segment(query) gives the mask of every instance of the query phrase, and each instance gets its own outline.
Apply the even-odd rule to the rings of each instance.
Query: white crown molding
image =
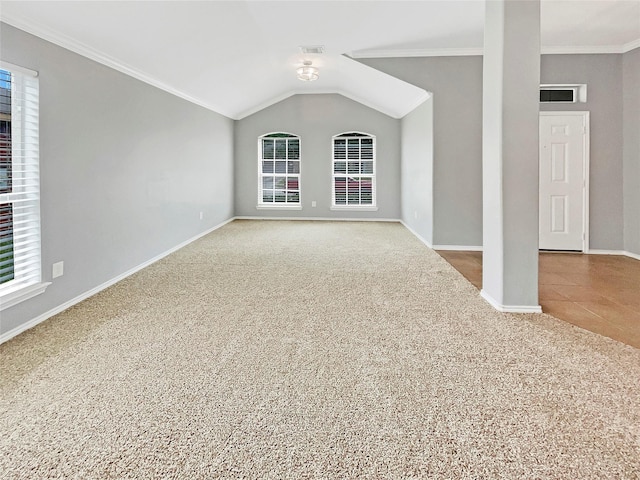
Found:
[[[312,92],[306,91],[302,89],[295,89],[269,99],[239,113],[239,114],[232,117],[235,120],[241,120],[266,108],[295,95],[335,94],[343,94],[336,89],[327,88],[319,91],[315,90]]]
[[[378,111],[386,115],[396,119],[401,119],[427,100],[431,96],[430,92],[423,90],[416,100],[410,104],[408,108],[403,108],[402,111],[392,111],[388,109],[384,109],[369,102],[357,96],[343,90],[338,90],[337,93],[368,107]]]
[[[349,56],[355,59],[378,58],[396,58],[419,57],[458,56],[483,56],[483,47],[477,48],[448,48],[426,49],[393,49],[363,50],[351,52]],[[585,46],[541,46],[541,54],[619,54],[628,52],[636,48],[640,47],[640,39],[621,45]]]
[[[623,46],[617,45],[606,45],[602,46],[549,46],[541,47],[541,54],[619,54],[623,53]]]
[[[0,20],[17,28],[111,68],[194,104],[234,120],[240,120],[267,107],[296,94],[306,94],[310,92],[298,90],[291,91],[262,103],[240,113],[227,111],[223,108],[187,94],[167,84],[152,76],[71,38],[65,35],[19,16],[2,13]],[[352,52],[348,57],[355,58],[429,57],[436,56],[477,56],[483,54],[483,48],[441,48],[433,49],[360,50]],[[624,53],[640,47],[640,39],[621,46],[586,47],[542,47],[542,54],[575,54],[610,53]],[[431,93],[425,91],[408,110],[400,112],[381,108],[354,95],[338,89],[315,93],[337,93],[383,113],[394,118],[399,119],[412,111],[429,98]]]
[[[431,49],[396,49],[362,50],[352,52],[348,55],[353,58],[387,58],[410,57],[422,57],[445,56],[470,56],[483,54],[483,48],[433,48]]]
[[[241,120],[262,110],[268,107],[299,93],[301,92],[294,91],[290,91],[281,95],[271,98],[237,114],[232,117],[235,120]],[[336,93],[334,92],[325,92],[328,93]]]
[[[301,89],[290,91],[261,103],[241,112],[229,112],[217,105],[213,105],[185,93],[164,83],[158,79],[86,45],[58,32],[18,16],[2,14],[0,21],[4,22],[26,32],[118,71],[192,103],[234,120],[240,120],[278,102],[296,94],[308,94],[312,93]],[[339,89],[328,89],[324,91],[314,91],[313,94],[330,93],[339,94],[394,118],[398,119],[404,116],[429,98],[430,93],[425,91],[416,101],[407,112],[392,111],[380,107]]]
[[[406,112],[392,111],[379,106],[354,95],[342,89],[336,88],[329,88],[319,91],[315,91],[311,92],[300,89],[294,90],[272,98],[240,113],[241,114],[231,117],[235,120],[241,120],[268,107],[295,95],[312,95],[335,94],[340,95],[393,118],[397,119],[401,119],[431,97],[432,93],[425,90],[421,94],[409,107]]]
[[[624,51],[621,53],[626,53],[637,48],[640,48],[640,38],[636,40],[628,43],[624,45],[622,49]]]
[[[403,118],[407,115],[412,112],[418,107],[426,101],[433,96],[433,93],[425,90],[423,95],[416,99],[414,103],[410,105],[409,109],[400,117],[395,117],[398,118]]]
[[[109,56],[69,37],[31,21],[12,15],[7,15],[3,13],[0,19],[3,22],[31,34],[118,71],[183,99],[189,102],[197,105],[229,118],[235,118],[231,114],[218,106],[210,104],[187,94],[164,83],[154,77],[116,60]]]

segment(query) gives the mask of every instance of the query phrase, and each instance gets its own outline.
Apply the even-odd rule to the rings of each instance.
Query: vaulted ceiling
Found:
[[[88,1],[0,2],[0,20],[72,50],[232,118],[239,119],[296,93],[339,93],[396,118],[402,117],[427,98],[428,92],[360,63],[355,59],[364,57],[481,54],[483,42],[484,0],[344,1],[194,1]],[[640,46],[640,0],[541,0],[542,51],[552,53],[622,53]],[[317,81],[303,82],[296,78],[295,69],[310,59],[321,74]],[[299,46],[324,46],[323,54],[302,54]]]

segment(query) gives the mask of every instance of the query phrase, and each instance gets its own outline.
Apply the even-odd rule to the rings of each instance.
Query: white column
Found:
[[[486,7],[483,70],[483,283],[482,296],[498,310],[514,312],[539,312],[538,293],[538,191],[540,44],[540,0],[487,0]]]

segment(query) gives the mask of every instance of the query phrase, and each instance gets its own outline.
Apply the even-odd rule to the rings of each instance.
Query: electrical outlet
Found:
[[[60,262],[54,263],[52,267],[52,278],[56,278],[62,276],[64,273],[64,263],[65,262],[61,261]]]
[[[312,207],[316,207],[317,205],[316,201],[312,201],[311,204]]]
[[[202,211],[199,213],[199,216],[200,220],[203,220],[204,214]]]

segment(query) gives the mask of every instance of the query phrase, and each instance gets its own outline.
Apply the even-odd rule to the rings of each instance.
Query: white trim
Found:
[[[0,69],[14,71],[25,75],[34,77],[38,77],[38,72],[27,68],[16,65],[6,61],[0,60]]]
[[[625,45],[599,45],[595,46],[545,46],[541,47],[541,54],[547,54],[551,55],[556,54],[619,54],[624,53]]]
[[[600,255],[605,255],[626,256],[635,259],[640,260],[640,254],[636,254],[628,251],[620,250],[593,249],[587,250],[589,251],[583,252],[569,252],[560,250],[556,251],[551,250],[549,251],[540,251],[540,253],[558,253],[562,254],[573,253],[577,254]]]
[[[330,154],[331,161],[330,165],[331,179],[331,201],[330,210],[337,211],[377,211],[377,136],[370,133],[358,130],[352,130],[339,133],[332,136],[330,146],[331,149]],[[336,205],[336,177],[358,177],[360,182],[363,177],[371,177],[372,189],[371,187],[372,200],[372,204],[352,204]],[[371,139],[372,143],[372,174],[349,174],[347,166],[350,159],[348,157],[348,147],[350,139],[358,139],[360,148],[362,139]],[[335,165],[340,159],[335,159],[336,147],[336,140],[340,139],[344,140],[345,152],[345,173],[335,173]],[[348,178],[345,178],[345,203],[348,199]],[[361,148],[357,161],[361,163],[368,160],[361,157]],[[351,133],[355,133],[363,136],[346,136]]]
[[[394,118],[399,119],[403,118],[410,113],[414,111],[414,110],[433,96],[433,92],[426,90],[424,90],[425,94],[418,97],[414,103],[409,106],[409,108],[405,114],[400,116],[401,117],[395,116],[394,117]]]
[[[330,210],[335,211],[378,211],[378,207],[376,206],[332,206],[331,205]]]
[[[21,325],[1,335],[0,336],[0,344],[5,342],[25,331],[39,324],[53,316],[58,314],[84,300],[92,296],[156,262],[206,235],[235,220],[235,216],[191,238],[127,271],[96,287],[91,289],[72,299],[42,314],[28,322]]]
[[[586,253],[596,255],[615,255],[622,256],[626,255],[627,252],[626,252],[622,250],[617,250],[595,249],[591,249]]]
[[[412,103],[409,108],[403,108],[402,111],[389,109],[376,104],[354,94],[338,88],[334,93],[341,95],[363,105],[396,119],[401,119],[414,110],[420,105],[430,98],[432,94],[426,90],[420,88],[424,93],[417,97],[415,102]]]
[[[271,98],[255,105],[247,109],[240,112],[232,117],[235,120],[241,120],[270,106],[280,102],[294,95],[309,92],[292,91]],[[336,93],[334,92],[329,92],[329,91],[325,93]]]
[[[30,285],[0,296],[0,311],[11,307],[17,305],[17,304],[34,297],[44,292],[51,282],[40,282],[33,285]]]
[[[253,220],[286,221],[337,221],[360,222],[382,222],[401,223],[402,220],[390,218],[345,218],[323,217],[285,217],[251,216],[237,216],[233,218],[239,220]]]
[[[633,259],[640,260],[640,254],[638,254],[623,250],[617,250],[595,249],[591,249],[584,253],[592,255],[607,255],[626,256]],[[558,253],[567,253],[565,252],[559,251]],[[549,253],[548,251],[544,253]]]
[[[9,223],[18,229],[12,232],[13,252],[9,254],[13,261],[12,275],[3,275],[5,282],[0,287],[0,310],[4,310],[44,292],[49,284],[42,281],[41,244],[40,188],[39,121],[39,83],[37,72],[6,62],[0,62],[1,68],[6,68],[11,76],[11,106],[12,136],[10,162],[13,163],[13,188],[6,193],[0,195],[0,202],[12,205]],[[28,235],[20,234],[20,225],[31,225]]]
[[[257,179],[258,183],[257,198],[257,209],[265,209],[302,210],[302,140],[300,135],[288,132],[280,131],[275,131],[260,135],[257,140],[258,156]],[[275,203],[275,192],[277,189],[275,183],[275,177],[277,175],[286,177],[293,176],[298,178],[298,202],[293,202]],[[266,190],[273,190],[274,194],[274,202],[263,202],[263,176],[269,176],[273,177],[274,183],[272,188]],[[265,139],[273,139],[274,159],[263,159],[264,149],[263,144]],[[285,139],[286,159],[276,159],[276,140]],[[289,159],[289,139],[296,139],[298,142],[298,159]],[[273,161],[274,165],[274,169],[273,173],[263,173],[263,161]],[[291,161],[298,161],[298,173],[288,173],[288,163]],[[275,170],[275,165],[277,161],[285,161],[285,172],[278,174]],[[289,137],[268,137],[271,135],[277,135],[279,134],[289,135]],[[284,190],[289,193],[288,183]]]
[[[628,257],[638,260],[640,260],[640,254],[636,254],[628,251],[624,251],[623,254]]]
[[[308,94],[311,93],[302,89],[297,89],[264,101],[259,104],[239,112],[228,111],[219,105],[215,105],[192,96],[167,84],[152,76],[137,69],[67,36],[24,18],[3,13],[1,20],[6,23],[99,63],[107,66],[192,103],[225,116],[234,120],[240,120],[278,102],[296,94]],[[315,91],[312,93],[334,93],[342,95],[394,118],[399,119],[403,117],[429,98],[428,91],[417,100],[411,110],[401,112],[380,106],[364,100],[342,90],[332,88],[322,92]]]
[[[131,66],[121,62],[78,41],[31,21],[3,13],[1,20],[6,23],[26,32],[34,35],[92,60],[116,70],[192,103],[210,110],[232,119],[239,120],[235,116],[216,105],[212,105],[172,87],[153,77]]]
[[[521,305],[503,305],[494,300],[485,290],[481,290],[480,294],[482,298],[488,302],[492,307],[501,312],[510,313],[542,313],[542,309],[540,305],[531,306]]]
[[[412,228],[406,223],[402,220],[400,220],[400,223],[411,233],[420,241],[429,248],[433,250],[433,245],[420,235]]]
[[[483,246],[447,245],[434,245],[429,242],[421,236],[412,228],[408,224],[401,220],[401,224],[406,228],[423,243],[428,247],[433,250],[454,251],[483,251]]]
[[[419,57],[463,56],[483,56],[484,52],[482,47],[471,47],[467,48],[451,48],[381,49],[362,50],[350,52],[349,57],[356,59],[377,58],[396,58]],[[636,48],[640,47],[640,38],[631,42],[621,45],[569,46],[541,46],[541,54],[545,55],[562,54],[620,54],[628,52]]]
[[[308,91],[301,89],[297,89],[269,99],[262,102],[231,117],[235,120],[241,120],[268,107],[288,98],[295,95],[314,95],[335,94],[343,96],[363,105],[396,119],[401,119],[427,100],[433,95],[432,92],[422,89],[425,92],[419,96],[414,103],[407,108],[403,108],[402,112],[390,110],[368,101],[344,90],[339,88],[327,88],[327,89]]]
[[[623,45],[622,49],[622,53],[626,53],[637,48],[640,48],[640,38],[638,39],[630,42]]]
[[[413,49],[376,49],[353,51],[348,55],[352,58],[383,58],[406,57],[425,57],[448,56],[479,56],[483,55],[483,47],[473,48],[447,48]]]
[[[302,205],[290,204],[284,204],[280,205],[276,204],[262,204],[256,206],[256,209],[261,210],[302,210]]]
[[[583,141],[583,172],[584,176],[583,195],[583,233],[582,252],[585,253],[589,251],[590,233],[590,226],[589,221],[590,215],[589,211],[590,199],[590,111],[540,111],[538,116],[581,116],[583,119],[584,130]]]
[[[481,246],[456,245],[434,245],[433,248],[434,250],[455,251],[483,251],[483,247]]]

